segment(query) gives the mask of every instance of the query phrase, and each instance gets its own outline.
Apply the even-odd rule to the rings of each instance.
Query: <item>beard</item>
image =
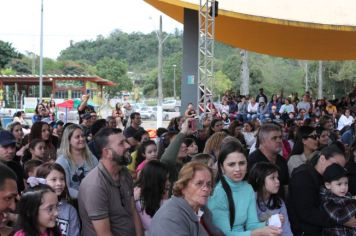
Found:
[[[116,151],[112,150],[113,156],[113,161],[120,166],[125,166],[131,163],[131,156],[129,152],[127,150],[123,155],[119,155]]]

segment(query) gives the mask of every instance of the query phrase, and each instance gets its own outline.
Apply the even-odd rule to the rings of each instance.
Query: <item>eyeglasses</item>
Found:
[[[305,138],[310,138],[315,140],[319,138],[319,135],[315,134],[311,134],[313,135],[309,135]]]
[[[207,182],[199,181],[192,184],[194,185],[194,186],[200,189],[203,189],[205,187],[209,189],[212,189],[212,184],[211,182]]]
[[[41,207],[38,209],[45,211],[49,214],[52,214],[59,211],[59,204],[55,205],[52,205],[45,208],[41,208]]]
[[[84,167],[79,167],[75,172],[75,173],[72,177],[72,181],[75,182],[81,182],[83,180],[85,176],[84,171]]]

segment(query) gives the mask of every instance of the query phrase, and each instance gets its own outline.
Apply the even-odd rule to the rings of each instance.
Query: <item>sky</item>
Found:
[[[142,0],[43,0],[43,14],[44,18],[43,29],[43,56],[55,59],[59,56],[61,50],[69,47],[71,40],[78,42],[84,40],[95,40],[98,35],[108,36],[115,28],[128,33],[135,32],[139,32],[148,33],[159,29],[159,15],[163,15],[163,31],[168,32],[174,32],[175,28],[182,29],[182,24],[163,14]],[[0,0],[0,40],[11,43],[13,47],[21,53],[32,52],[39,55],[40,49],[41,0]]]

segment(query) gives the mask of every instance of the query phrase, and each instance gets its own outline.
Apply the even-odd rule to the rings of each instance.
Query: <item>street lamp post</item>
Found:
[[[40,60],[39,77],[39,103],[43,102],[42,101],[42,97],[43,83],[43,0],[41,0],[41,21],[40,38]]]
[[[176,66],[174,63],[173,68],[173,76],[174,82],[173,84],[174,88],[173,86],[174,92],[174,99],[176,99]]]
[[[158,42],[158,96],[157,115],[157,128],[162,127],[163,114],[162,103],[163,99],[162,84],[162,60],[163,62],[162,48],[164,41],[167,39],[168,35],[164,38],[163,39],[162,24],[162,16],[160,15],[159,25],[159,29],[158,33],[156,30],[156,34]]]

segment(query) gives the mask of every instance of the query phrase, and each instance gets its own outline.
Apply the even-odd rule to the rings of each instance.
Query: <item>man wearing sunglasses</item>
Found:
[[[102,155],[99,164],[85,177],[80,185],[78,199],[79,211],[82,221],[82,235],[90,236],[99,235],[120,235],[124,236],[137,235],[143,235],[142,226],[140,219],[136,211],[133,198],[133,180],[126,166],[129,162],[129,155],[128,150],[130,147],[125,137],[119,129],[109,128],[102,128],[95,136],[94,141],[98,151]]]

